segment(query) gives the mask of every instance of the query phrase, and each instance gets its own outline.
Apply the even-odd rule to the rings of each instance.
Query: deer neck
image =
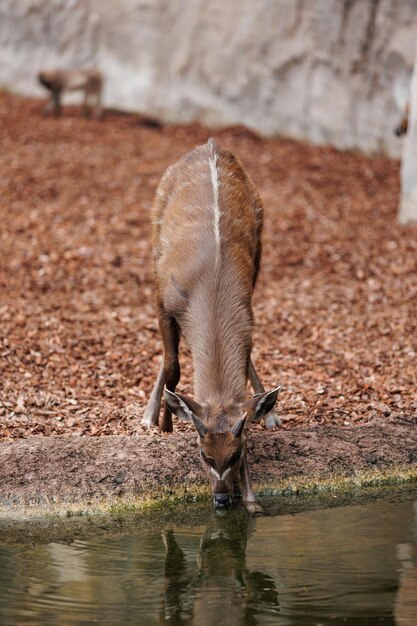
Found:
[[[189,342],[192,354],[194,371],[194,392],[197,402],[208,404],[226,405],[243,400],[246,392],[247,368],[251,345],[251,335],[252,317],[250,301],[237,281],[229,281],[222,279],[213,279],[213,283],[202,288],[196,293],[191,306],[190,316],[194,321]]]

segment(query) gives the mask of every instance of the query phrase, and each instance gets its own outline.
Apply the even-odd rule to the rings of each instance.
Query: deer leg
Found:
[[[101,89],[98,89],[95,95],[95,99],[94,116],[95,119],[99,120],[103,117],[102,116],[101,95]]]
[[[180,367],[178,359],[178,348],[180,336],[179,326],[174,318],[168,316],[163,312],[159,317],[159,324],[164,346],[164,376],[166,388],[170,391],[174,392],[177,385],[180,379]],[[159,425],[162,432],[173,432],[172,417],[172,413],[165,402],[163,415]]]
[[[55,117],[59,117],[61,114],[61,107],[60,98],[61,94],[59,90],[55,89],[52,92],[51,98],[52,104],[52,109]]]
[[[249,358],[248,373],[249,379],[255,393],[255,394],[262,393],[266,390],[265,389],[257,373],[252,360],[251,355]]]
[[[247,459],[245,450],[240,470],[242,486],[242,495],[243,503],[248,512],[253,513],[262,513],[263,509],[261,505],[257,502],[251,484]]]
[[[165,381],[164,372],[164,360],[162,357],[156,381],[152,391],[141,423],[149,427],[158,425],[158,421],[160,410],[162,394]]]
[[[82,116],[84,117],[88,117],[89,115],[89,97],[90,93],[88,88],[87,86],[84,90],[84,96],[82,108]]]
[[[249,379],[255,393],[256,394],[263,393],[265,389],[257,373],[251,357],[249,357],[248,372]],[[265,425],[267,429],[271,429],[277,426],[281,426],[281,421],[275,409],[273,409],[269,414],[265,416]]]
[[[50,114],[54,112],[54,99],[52,93],[50,97],[48,100],[46,105],[44,109],[44,114]]]

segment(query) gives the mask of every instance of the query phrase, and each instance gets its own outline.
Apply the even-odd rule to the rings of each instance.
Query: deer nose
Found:
[[[222,508],[226,507],[230,505],[230,498],[228,494],[229,493],[222,492],[218,492],[214,494],[214,499],[215,507],[218,508]]]

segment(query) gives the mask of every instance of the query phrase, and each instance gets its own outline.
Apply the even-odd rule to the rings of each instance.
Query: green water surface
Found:
[[[327,625],[370,626],[386,625],[417,626],[417,500],[399,502],[379,501],[367,504],[303,512],[295,514],[252,518],[238,508],[220,515],[210,511],[205,524],[182,524],[157,531],[141,528],[120,536],[102,536],[65,543],[0,545],[0,625],[5,626],[74,626],[94,624],[147,626],[164,624],[174,626],[189,624],[200,626],[244,625],[309,626]]]

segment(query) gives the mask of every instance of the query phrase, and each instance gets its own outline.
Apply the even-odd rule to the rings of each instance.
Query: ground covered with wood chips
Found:
[[[399,163],[388,159],[295,143],[281,139],[263,140],[240,128],[209,132],[197,126],[159,126],[134,115],[108,113],[102,122],[81,119],[77,108],[67,108],[60,120],[42,116],[42,102],[0,93],[0,439],[9,440],[36,435],[104,435],[146,433],[139,423],[158,368],[161,348],[154,311],[149,220],[149,210],[158,181],[167,166],[210,135],[240,158],[260,191],[265,206],[264,249],[260,279],[255,292],[254,359],[266,387],[282,385],[278,408],[286,429],[323,424],[349,426],[377,419],[395,422],[396,416],[417,414],[416,356],[417,296],[417,229],[396,224],[399,183]],[[181,390],[192,393],[190,355],[183,349]]]

